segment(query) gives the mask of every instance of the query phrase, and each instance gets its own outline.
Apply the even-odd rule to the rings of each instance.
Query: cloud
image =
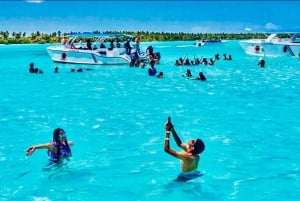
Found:
[[[274,24],[269,22],[269,23],[266,24],[265,27],[267,30],[277,30],[280,28],[278,26]]]
[[[41,3],[45,0],[25,0],[26,2],[31,3]]]

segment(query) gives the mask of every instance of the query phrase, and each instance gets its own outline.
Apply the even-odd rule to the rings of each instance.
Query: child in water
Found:
[[[29,156],[34,153],[35,149],[46,149],[48,150],[48,154],[50,158],[50,164],[63,162],[61,161],[64,159],[70,159],[68,158],[72,156],[71,151],[70,145],[74,145],[72,141],[67,141],[67,139],[66,134],[64,130],[60,128],[58,128],[54,130],[53,135],[53,141],[49,143],[41,144],[30,146],[27,150],[26,155]]]

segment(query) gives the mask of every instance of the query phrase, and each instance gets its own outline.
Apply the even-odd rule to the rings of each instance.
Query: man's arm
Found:
[[[181,140],[177,134],[174,127],[172,125],[171,131],[175,141],[177,145],[177,146],[181,147],[184,151],[187,151],[187,146],[184,144],[183,144]]]
[[[181,159],[180,154],[181,153],[179,153],[174,150],[170,148],[169,137],[170,139],[170,131],[168,130],[166,130],[164,145],[164,151],[169,154],[177,158]]]
[[[171,122],[171,120],[169,116],[168,119],[166,123],[165,124],[165,136],[164,147],[164,151],[178,158],[177,152],[174,150],[170,148],[170,142],[169,144],[171,129],[172,131],[173,126]]]

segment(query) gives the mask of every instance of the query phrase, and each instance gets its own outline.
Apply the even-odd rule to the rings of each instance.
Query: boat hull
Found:
[[[257,56],[269,56],[273,57],[282,56],[286,56],[287,54],[287,53],[283,51],[283,45],[268,44],[256,43],[240,42],[241,47],[242,47],[246,54]]]
[[[96,33],[76,33],[67,36],[68,40],[67,41],[65,37],[61,39],[61,43],[59,46],[58,44],[47,47],[47,51],[50,57],[54,62],[79,64],[102,65],[137,64],[142,61],[144,62],[148,62],[150,57],[150,48],[153,51],[152,45],[147,48],[149,48],[149,52],[141,48],[140,47],[139,39],[140,38],[136,37],[133,45],[129,44],[133,41],[133,36],[124,34]]]
[[[259,39],[241,40],[240,42],[240,46],[242,47],[246,54],[258,56],[268,56],[275,57],[290,56],[294,57],[295,56],[300,56],[300,43],[296,41],[298,34],[296,34],[288,40],[282,39],[276,37],[276,34],[272,34],[266,39]]]
[[[49,47],[48,46],[47,51],[49,55],[54,62],[64,63],[85,64],[97,65],[124,64],[129,64],[131,61],[131,57],[125,53],[125,49],[123,48],[115,48],[112,50],[105,51],[102,55],[100,50],[88,50],[72,49],[68,49],[66,48],[62,49],[58,47]],[[146,59],[146,55],[140,55],[140,59]]]

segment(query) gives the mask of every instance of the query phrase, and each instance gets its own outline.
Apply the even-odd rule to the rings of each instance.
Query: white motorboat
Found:
[[[205,41],[204,43],[201,39],[201,41],[197,41],[193,44],[197,47],[204,46],[205,45]]]
[[[210,39],[206,39],[195,41],[197,42],[193,44],[198,47],[201,46],[215,44],[222,44],[224,41],[218,38],[214,38]]]
[[[69,35],[67,41],[63,40],[60,45],[52,45],[46,48],[49,55],[54,62],[66,63],[81,64],[94,64],[98,65],[125,64],[130,64],[131,61],[137,60],[142,61],[140,60],[148,61],[148,56],[149,52],[147,52],[135,44],[131,46],[130,42],[132,42],[133,36],[125,34],[110,34],[100,33],[96,34],[92,33],[78,33]],[[158,53],[159,57],[161,55]]]
[[[258,56],[271,56],[275,57],[280,56],[299,56],[300,54],[300,46],[299,33],[295,33],[297,34],[293,34],[293,36],[288,39],[280,38],[279,39],[278,34],[273,34],[269,35],[266,39],[257,39],[241,40],[240,43],[241,47],[242,47],[246,54]]]

